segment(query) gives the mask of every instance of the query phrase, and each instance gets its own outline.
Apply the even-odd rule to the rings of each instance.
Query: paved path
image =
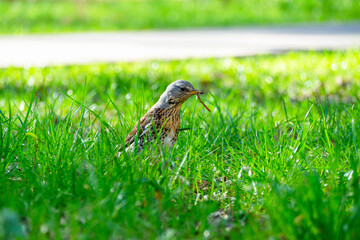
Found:
[[[360,47],[360,24],[349,24],[347,25],[327,25],[284,27],[252,27],[217,29],[172,30],[111,32],[103,33],[86,33],[16,36],[0,36],[0,67],[17,66],[42,66],[62,64],[82,64],[100,62],[130,61],[154,59],[177,59],[234,56],[246,56],[258,54],[276,53],[293,50],[345,49],[351,47]]]

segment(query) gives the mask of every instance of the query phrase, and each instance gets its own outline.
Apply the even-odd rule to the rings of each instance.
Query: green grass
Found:
[[[65,239],[112,239],[127,238],[150,239],[206,238],[295,239],[359,239],[360,209],[359,167],[360,117],[359,101],[360,95],[360,50],[350,50],[345,52],[293,53],[276,56],[263,56],[239,59],[234,58],[161,62],[147,62],[23,69],[11,68],[0,70],[0,238],[15,236],[36,239],[58,238]],[[138,156],[123,154],[117,160],[114,156],[130,129],[158,98],[170,82],[181,78],[189,80],[195,87],[205,91],[204,100],[212,111],[208,113],[194,97],[183,105],[181,127],[188,130],[181,131],[176,146],[170,153],[156,154],[149,149]]]
[[[5,34],[50,32],[87,31],[102,31],[130,29],[178,28],[191,27],[214,27],[248,25],[257,24],[308,23],[328,21],[352,21],[360,19],[360,2],[356,0],[195,0],[153,0],[139,1],[127,0],[123,1],[109,0],[103,1],[99,0],[89,1],[85,0],[77,1],[52,1],[40,0],[30,1],[14,0],[12,1],[0,1],[0,33]]]

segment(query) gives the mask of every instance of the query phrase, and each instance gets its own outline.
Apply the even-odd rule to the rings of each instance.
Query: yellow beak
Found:
[[[199,90],[193,90],[189,92],[189,94],[194,95],[198,94],[202,94],[203,92]]]

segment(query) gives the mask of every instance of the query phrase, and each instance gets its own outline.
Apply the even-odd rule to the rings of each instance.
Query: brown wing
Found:
[[[160,131],[168,116],[166,116],[165,111],[167,109],[155,108],[151,108],[140,120],[140,127],[138,130],[138,126],[139,122],[136,123],[134,127],[131,131],[127,136],[125,140],[125,147],[127,147],[131,145],[135,140],[137,132],[139,131],[139,138],[145,132],[149,130],[145,128],[149,127],[149,123],[153,124],[155,124],[150,126],[154,126],[157,133]]]
[[[151,122],[152,118],[153,120],[154,110],[152,109],[150,109],[140,120],[139,137],[142,134],[146,125]],[[131,131],[127,136],[125,140],[125,147],[126,147],[132,144],[135,140],[136,135],[138,131],[138,126],[139,122],[137,122]]]

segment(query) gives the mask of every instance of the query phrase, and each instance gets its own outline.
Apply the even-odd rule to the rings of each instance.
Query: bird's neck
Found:
[[[180,109],[182,105],[184,102],[185,101],[177,102],[172,102],[165,98],[160,98],[158,102],[154,105],[155,108],[172,109],[176,110],[180,112]]]

